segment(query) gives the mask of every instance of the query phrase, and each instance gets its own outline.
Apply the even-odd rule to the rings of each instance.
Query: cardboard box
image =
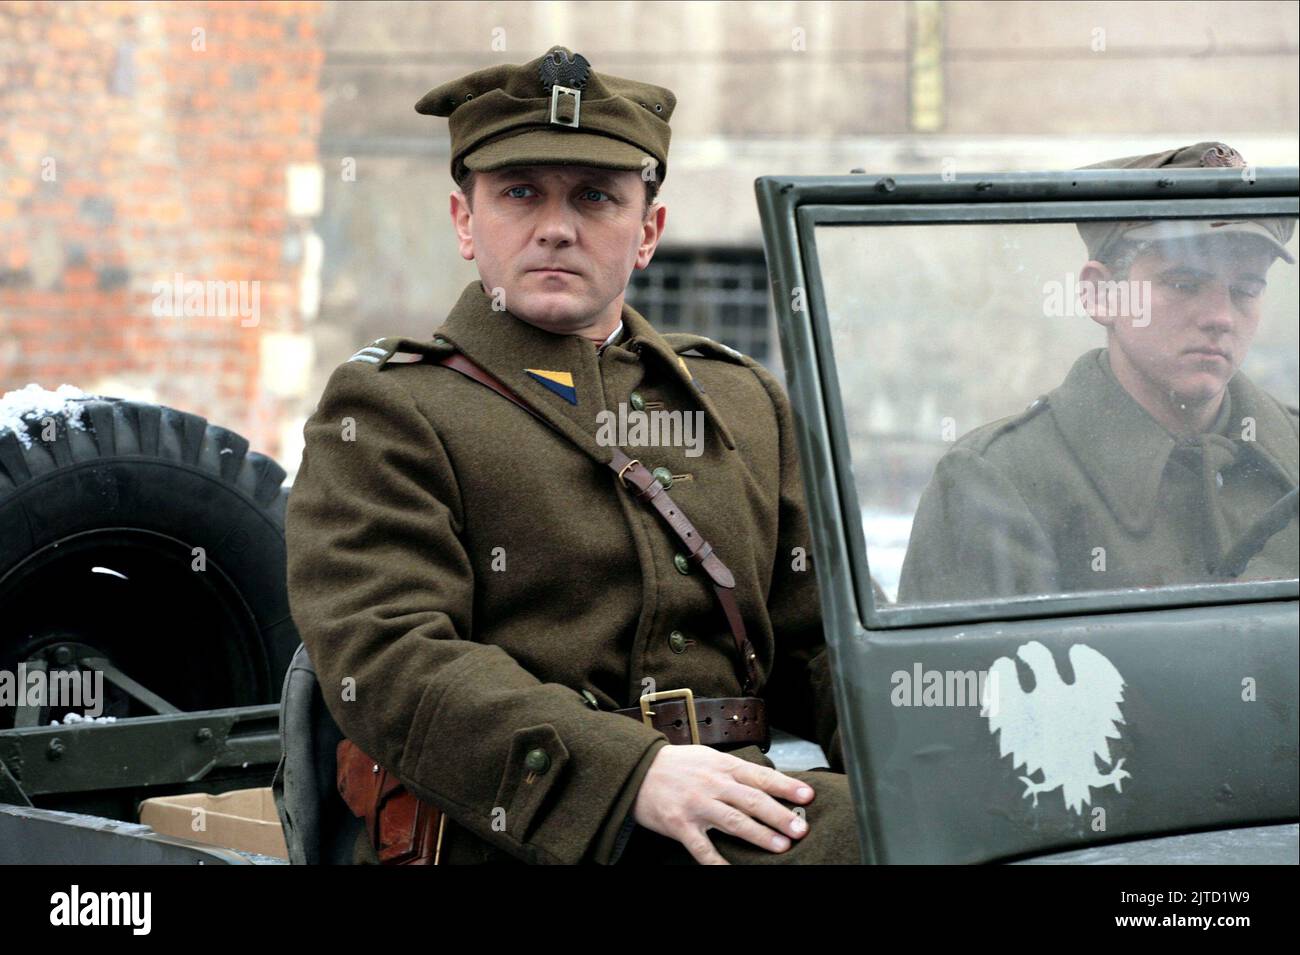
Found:
[[[200,843],[287,859],[288,851],[270,787],[232,791],[221,794],[191,793],[147,799],[140,804],[140,822],[165,835],[193,840]]]

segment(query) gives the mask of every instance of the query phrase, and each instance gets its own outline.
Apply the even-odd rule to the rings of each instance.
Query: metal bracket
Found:
[[[262,705],[121,719],[110,723],[86,722],[55,726],[18,728],[0,731],[0,762],[8,766],[23,793],[30,797],[56,793],[69,793],[198,782],[218,770],[242,770],[249,772],[260,766],[269,774],[280,759],[279,704]]]

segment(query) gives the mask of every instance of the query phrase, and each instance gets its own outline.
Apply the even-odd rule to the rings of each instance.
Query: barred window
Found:
[[[687,332],[703,335],[743,352],[763,364],[770,363],[772,327],[767,269],[762,249],[660,249],[648,269],[634,271],[626,300],[661,332]]]

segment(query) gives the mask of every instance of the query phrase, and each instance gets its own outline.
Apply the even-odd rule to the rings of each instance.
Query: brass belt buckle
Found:
[[[632,459],[618,471],[617,478],[626,486],[627,484],[625,474],[630,468],[640,464],[639,459]]]
[[[698,745],[699,741],[698,725],[692,689],[684,688],[646,694],[640,697],[639,703],[643,722],[648,726],[655,728],[653,722],[653,712],[650,708],[651,704],[660,700],[669,699],[685,699],[691,743]]]

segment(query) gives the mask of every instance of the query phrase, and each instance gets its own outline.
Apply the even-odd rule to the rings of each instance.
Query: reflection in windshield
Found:
[[[1069,226],[973,225],[819,230],[818,240],[872,571],[888,598],[914,603],[1297,576],[1297,416],[1293,405],[1297,394],[1295,220],[1092,223],[1076,232]],[[926,252],[921,289],[863,278],[909,247],[909,231]],[[960,241],[944,242],[935,233],[961,229]],[[1089,256],[1079,267],[1078,236],[1083,233]]]

